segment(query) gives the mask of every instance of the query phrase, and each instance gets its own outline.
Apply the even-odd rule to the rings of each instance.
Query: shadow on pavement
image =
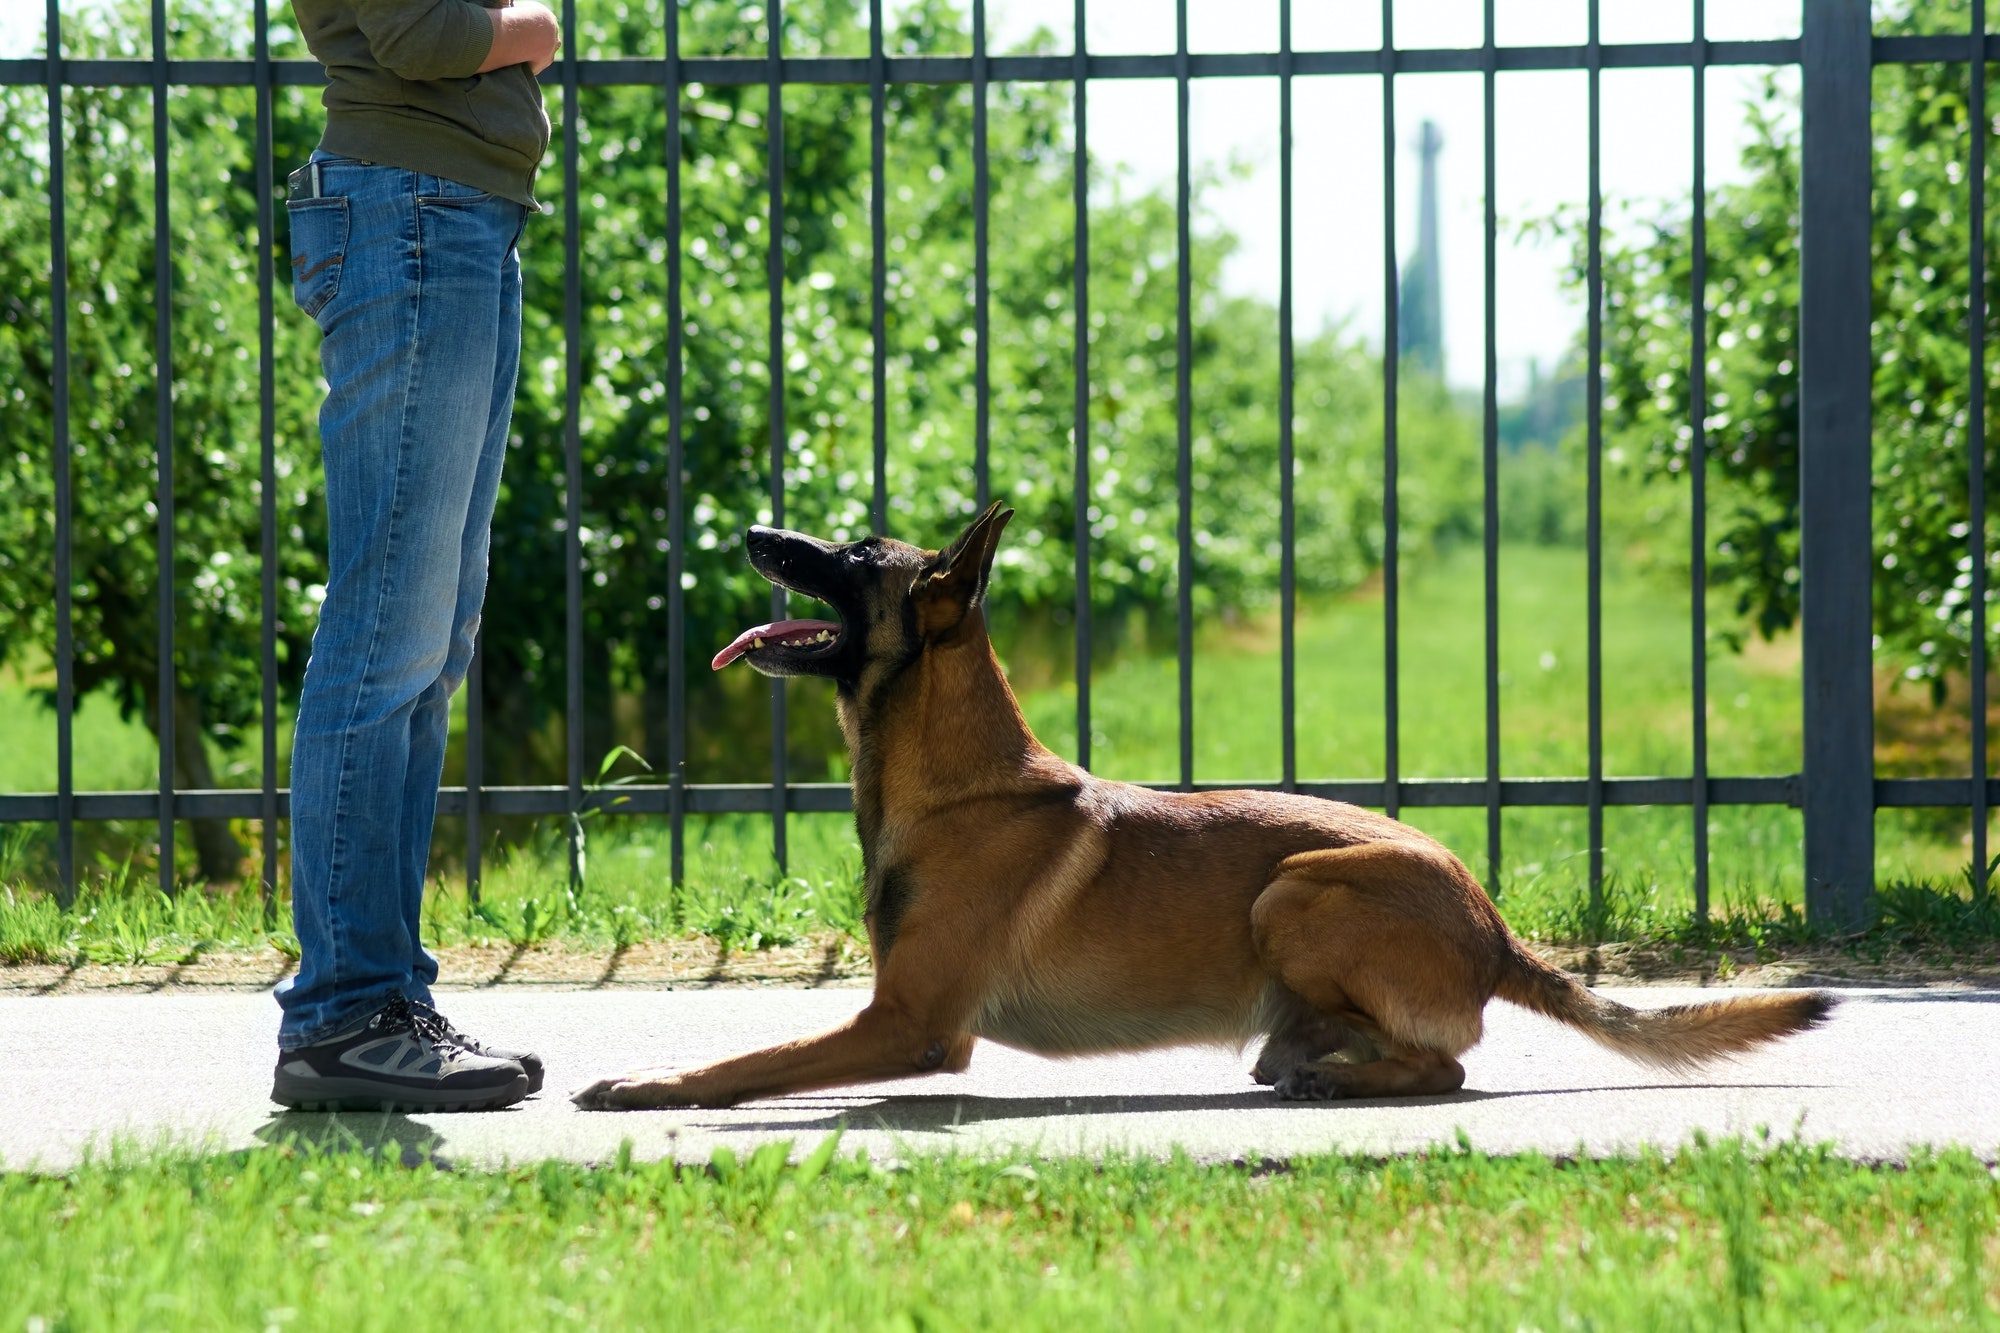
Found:
[[[1903,990],[1881,993],[1861,993],[1843,996],[1843,1004],[1921,1003],[2000,1004],[2000,990],[1987,989],[1968,991],[1944,991],[1940,990],[1914,991]]]
[[[1795,1083],[1675,1083],[1493,1091],[1466,1090],[1449,1096],[1304,1102],[1282,1101],[1266,1090],[1206,1095],[1175,1094],[1109,1095],[1045,1098],[939,1094],[888,1097],[863,1108],[845,1102],[826,1104],[821,1115],[776,1121],[758,1118],[690,1118],[689,1127],[715,1133],[735,1131],[763,1134],[778,1131],[822,1131],[838,1127],[936,1133],[985,1122],[1106,1115],[1167,1114],[1253,1110],[1337,1111],[1349,1108],[1409,1108],[1466,1105],[1482,1101],[1594,1093],[1812,1089],[1827,1085]],[[807,1110],[813,1103],[803,1098],[773,1104],[788,1109]]]
[[[447,1165],[440,1152],[446,1140],[431,1127],[398,1112],[327,1112],[277,1112],[253,1133],[265,1145],[289,1147],[311,1154],[360,1151],[395,1155],[404,1166]]]

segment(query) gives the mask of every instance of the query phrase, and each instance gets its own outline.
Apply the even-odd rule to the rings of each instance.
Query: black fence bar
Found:
[[[1588,39],[1587,94],[1587,196],[1586,468],[1587,762],[1589,786],[1587,812],[1587,886],[1592,913],[1602,911],[1604,874],[1602,590],[1603,324],[1601,148],[1601,57],[1599,0],[1589,0],[1587,11]]]
[[[564,414],[565,533],[564,552],[566,664],[565,679],[565,757],[571,821],[566,833],[570,887],[574,890],[582,884],[584,850],[581,823],[584,766],[582,516],[583,469],[581,459],[580,408],[583,367],[581,316],[579,91],[576,76],[578,37],[574,0],[562,0],[563,58],[564,282],[565,409]]]
[[[873,463],[872,526],[877,534],[888,533],[887,503],[886,272],[886,87],[882,0],[869,0],[871,86],[870,101],[871,328]]]
[[[46,0],[46,28],[51,260],[50,278],[52,365],[51,385],[54,524],[55,645],[58,797],[56,806],[58,901],[65,909],[73,902],[77,886],[74,855],[75,803],[73,736],[74,697],[74,657],[72,576],[73,500],[70,452],[67,228],[60,0]]]
[[[1969,386],[1968,475],[1971,624],[1968,677],[1970,686],[1972,803],[1971,812],[1972,872],[1982,886],[1988,882],[1988,807],[1983,782],[1988,764],[1987,671],[1985,449],[1986,382],[1985,299],[1985,200],[1986,140],[1991,128],[1986,118],[1986,0],[1972,0],[1970,83],[1968,107],[1969,151]]]
[[[1087,98],[1090,60],[1086,50],[1087,0],[1074,0],[1073,107],[1075,141],[1073,155],[1074,249],[1074,479],[1073,483],[1075,596],[1075,647],[1077,763],[1087,769],[1091,762],[1091,703],[1090,484],[1088,270],[1089,249],[1088,202]]]
[[[175,691],[174,449],[172,320],[173,269],[169,211],[170,187],[166,0],[152,0],[152,89],[154,178],[156,473],[157,674],[155,709],[158,746],[158,885],[169,896],[176,891],[174,797],[176,724]]]
[[[1981,795],[1989,806],[2000,800],[2000,779],[1987,779],[1983,784],[1952,778],[1918,779],[1878,779],[1873,780],[1873,802],[1879,808],[1965,808],[1973,797]],[[1975,791],[1983,785],[1983,792]]]
[[[1279,90],[1279,226],[1280,248],[1279,311],[1279,422],[1278,455],[1280,502],[1280,640],[1281,786],[1290,791],[1297,781],[1296,729],[1295,622],[1296,615],[1294,454],[1293,203],[1293,77],[1290,65],[1291,35],[1291,0],[1279,0],[1280,61]]]
[[[465,873],[468,901],[474,905],[480,901],[483,851],[482,798],[484,771],[484,692],[485,630],[483,625],[475,631],[474,649],[467,678],[465,777],[467,797],[464,809]]]
[[[1949,63],[1965,62],[1968,56],[1967,36],[1940,34],[1918,35],[1878,36],[1871,38],[1871,59],[1874,64]],[[2000,34],[1982,33],[1976,27],[1969,30],[1976,37],[1970,47],[1972,58],[1990,60],[2000,57]]]
[[[1710,778],[1713,800],[1724,805],[1799,807],[1802,780],[1794,774]],[[1965,779],[1877,779],[1875,801],[1884,808],[1965,808],[1968,794]],[[1606,778],[1603,797],[1607,806],[1688,806],[1694,785],[1685,775]],[[686,785],[686,808],[694,814],[769,813],[772,793],[768,783]],[[1589,780],[1581,777],[1503,779],[1502,802],[1509,807],[1577,808],[1587,801]],[[1487,805],[1488,791],[1484,778],[1404,779],[1402,798],[1408,807],[1479,809]],[[569,791],[564,785],[486,787],[480,796],[490,813],[508,816],[565,815]],[[256,818],[261,797],[254,789],[229,788],[180,791],[176,808],[184,818]],[[75,793],[80,820],[144,819],[155,811],[157,796],[145,791]],[[849,787],[841,783],[796,783],[784,789],[790,812],[850,813]],[[1295,789],[1303,794],[1380,808],[1386,784],[1375,779],[1302,780]],[[600,807],[609,815],[660,815],[669,812],[673,789],[667,784],[619,786],[617,803]],[[45,822],[54,817],[54,794],[0,795],[0,822]],[[1207,780],[1194,783],[1194,790],[1281,790],[1282,783],[1270,780]],[[463,815],[468,793],[462,786],[440,789],[440,815]],[[1169,781],[1136,784],[1159,790],[1177,790],[1180,784]],[[290,817],[289,792],[280,791],[280,818]],[[1989,801],[2000,798],[2000,779],[1989,780]]]
[[[1190,789],[1194,780],[1193,691],[1193,588],[1192,355],[1192,323],[1191,186],[1188,61],[1187,0],[1176,0],[1176,109],[1177,145],[1176,228],[1177,239],[1176,292],[1177,327],[1176,378],[1177,478],[1177,633],[1179,778],[1182,789]]]
[[[1400,734],[1398,460],[1397,424],[1400,352],[1399,300],[1400,288],[1395,234],[1396,214],[1396,125],[1394,80],[1398,65],[1393,22],[1395,0],[1382,0],[1380,66],[1382,95],[1384,322],[1382,353],[1383,395],[1383,534],[1382,571],[1384,594],[1384,810],[1393,818],[1399,813]]]
[[[990,197],[990,154],[988,138],[988,91],[990,60],[987,45],[985,0],[973,0],[971,16],[973,47],[972,101],[974,244],[975,402],[974,474],[977,507],[982,513],[991,500],[990,453],[990,284],[989,251]]]
[[[1581,46],[1507,46],[1491,51],[1475,48],[1415,48],[1397,51],[1397,71],[1415,74],[1582,70],[1588,62]],[[867,85],[871,80],[867,56],[821,56],[784,59],[784,83],[801,85]],[[891,84],[944,85],[973,82],[973,60],[967,56],[901,56],[887,60],[886,79]],[[753,86],[765,83],[767,57],[699,57],[681,59],[682,81],[710,86]],[[1710,42],[1708,64],[1720,66],[1781,66],[1801,63],[1800,38]],[[992,56],[988,76],[995,82],[1059,83],[1079,76],[1074,54]],[[657,57],[614,57],[579,61],[579,78],[584,87],[651,86],[660,83],[662,60]],[[1873,57],[1877,64],[1963,61],[1966,47],[1962,37],[1875,38]],[[1099,80],[1170,78],[1175,74],[1175,56],[1168,54],[1086,55],[1080,77]],[[63,62],[68,86],[145,86],[151,79],[148,59],[90,59]],[[1684,42],[1609,44],[1602,48],[1603,69],[1686,68],[1688,47]],[[1278,53],[1265,53],[1194,53],[1189,64],[1190,78],[1276,77]],[[251,81],[250,62],[238,59],[169,60],[169,81],[176,86],[245,86]],[[1381,67],[1378,49],[1295,52],[1293,73],[1303,76],[1375,74]],[[319,88],[326,81],[322,68],[311,59],[274,62],[274,81],[280,86]],[[0,59],[0,85],[42,83],[43,59]],[[2000,34],[1988,36],[1988,59],[2000,57]]]
[[[279,826],[277,813],[278,763],[277,729],[276,630],[278,588],[276,518],[274,234],[274,112],[268,39],[268,0],[255,0],[253,10],[255,66],[256,172],[257,200],[260,478],[259,507],[261,577],[260,632],[261,661],[260,752],[262,774],[260,795],[261,893],[267,918],[275,918]]]
[[[1817,920],[1858,925],[1869,914],[1873,864],[1873,737],[1870,502],[1871,498],[1871,253],[1870,6],[1867,0],[1817,0],[1804,8],[1803,56],[1800,354],[1803,777],[1805,797],[1805,878],[1808,913]]]
[[[1707,551],[1706,492],[1708,436],[1706,269],[1707,265],[1706,188],[1706,69],[1708,45],[1705,34],[1705,0],[1693,0],[1692,85],[1692,175],[1690,300],[1691,304],[1690,361],[1690,569],[1691,673],[1693,889],[1696,920],[1708,921],[1710,880],[1707,687],[1708,683],[1706,596]]]
[[[1483,271],[1484,317],[1483,420],[1482,426],[1485,719],[1487,858],[1487,890],[1496,898],[1501,891],[1501,773],[1498,558],[1499,509],[1497,367],[1496,241],[1498,225],[1496,191],[1496,87],[1495,0],[1484,0],[1483,151],[1484,233]]]
[[[770,0],[767,10],[768,40],[765,64],[767,94],[768,243],[767,247],[769,394],[769,489],[773,526],[784,526],[784,463],[786,453],[784,387],[784,231],[783,20],[782,0]],[[781,872],[788,869],[787,805],[788,753],[787,689],[785,679],[773,677],[769,683],[772,727],[772,778],[770,796],[774,858]],[[787,606],[787,591],[773,583],[770,602],[774,621],[785,617]]]
[[[666,311],[667,321],[666,378],[668,447],[668,716],[667,753],[670,878],[677,886],[685,876],[686,792],[686,679],[688,671],[685,635],[685,507],[684,408],[681,171],[683,122],[680,65],[680,5],[669,4],[664,19],[666,56],[661,73],[666,116]]]

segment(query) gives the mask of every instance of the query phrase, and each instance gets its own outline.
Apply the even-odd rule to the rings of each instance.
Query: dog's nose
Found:
[[[768,537],[776,534],[777,530],[760,524],[751,526],[748,530],[748,536],[752,538]]]

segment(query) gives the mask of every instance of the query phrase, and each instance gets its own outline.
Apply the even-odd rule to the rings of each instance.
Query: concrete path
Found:
[[[59,1167],[117,1140],[237,1148],[293,1137],[387,1143],[476,1165],[544,1159],[605,1160],[629,1140],[637,1156],[705,1160],[718,1144],[741,1151],[773,1138],[807,1145],[837,1127],[877,1159],[934,1149],[1022,1155],[1186,1150],[1202,1160],[1272,1157],[1336,1150],[1395,1153],[1455,1142],[1460,1131],[1481,1149],[1606,1153],[1648,1144],[1672,1148],[1698,1132],[1796,1134],[1862,1158],[1898,1157],[1921,1145],[1964,1145],[1990,1159],[2000,1153],[2000,991],[1852,990],[1827,1027],[1686,1081],[1631,1065],[1552,1023],[1497,1002],[1488,1011],[1488,1039],[1466,1057],[1468,1090],[1447,1098],[1300,1106],[1280,1104],[1246,1077],[1251,1053],[1197,1050],[1053,1062],[983,1044],[968,1072],[843,1093],[799,1096],[733,1110],[611,1114],[577,1112],[563,1092],[630,1066],[692,1064],[816,1030],[853,1013],[867,998],[858,990],[741,989],[647,993],[493,989],[442,996],[454,1021],[493,1040],[539,1048],[551,1067],[549,1091],[511,1111],[474,1115],[282,1115],[267,1101],[277,1009],[265,995],[190,994],[0,997],[0,1163]],[[1641,1007],[1701,998],[1700,991],[1652,988],[1606,991]]]

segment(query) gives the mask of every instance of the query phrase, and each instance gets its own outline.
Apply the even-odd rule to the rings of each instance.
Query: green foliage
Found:
[[[216,786],[205,744],[233,747],[256,721],[260,683],[258,257],[252,93],[233,89],[180,93],[168,99],[169,238],[175,266],[172,307],[175,663],[176,780],[186,787]],[[152,125],[150,96],[139,88],[76,88],[65,95],[65,139],[76,680],[79,693],[103,691],[129,716],[157,721],[155,513],[156,414]],[[50,302],[51,249],[46,99],[39,87],[0,89],[0,446],[0,662],[44,662],[54,645],[53,343]],[[280,682],[294,686],[302,669],[324,539],[311,428],[311,378],[287,370],[307,353],[296,321],[277,323],[278,660]],[[65,15],[69,54],[86,57],[116,51],[138,9],[90,6]],[[176,5],[176,20],[190,36],[213,37],[224,26],[222,6]],[[301,120],[279,121],[279,160],[302,158],[311,141]],[[202,839],[205,869],[219,871],[221,846]]]
[[[1969,394],[1968,73],[1963,63],[1881,65],[1875,70],[1873,110],[1876,152],[1873,224],[1874,613],[1879,659],[1943,698],[1947,675],[1967,669],[1971,629],[1968,496]],[[1799,612],[1799,150],[1795,99],[1773,78],[1748,113],[1747,181],[1712,191],[1707,206],[1708,411],[1709,577],[1733,597],[1739,627],[1770,635],[1794,624]],[[1692,270],[1689,213],[1684,202],[1653,217],[1637,242],[1609,242],[1605,251],[1607,431],[1635,472],[1664,486],[1684,487],[1696,445],[1688,425]],[[1882,33],[1963,31],[1971,12],[1963,0],[1907,0],[1877,21]],[[2000,289],[1989,264],[1985,297],[1989,347],[2000,337]],[[1982,442],[1991,476],[2000,426],[1989,414]]]

